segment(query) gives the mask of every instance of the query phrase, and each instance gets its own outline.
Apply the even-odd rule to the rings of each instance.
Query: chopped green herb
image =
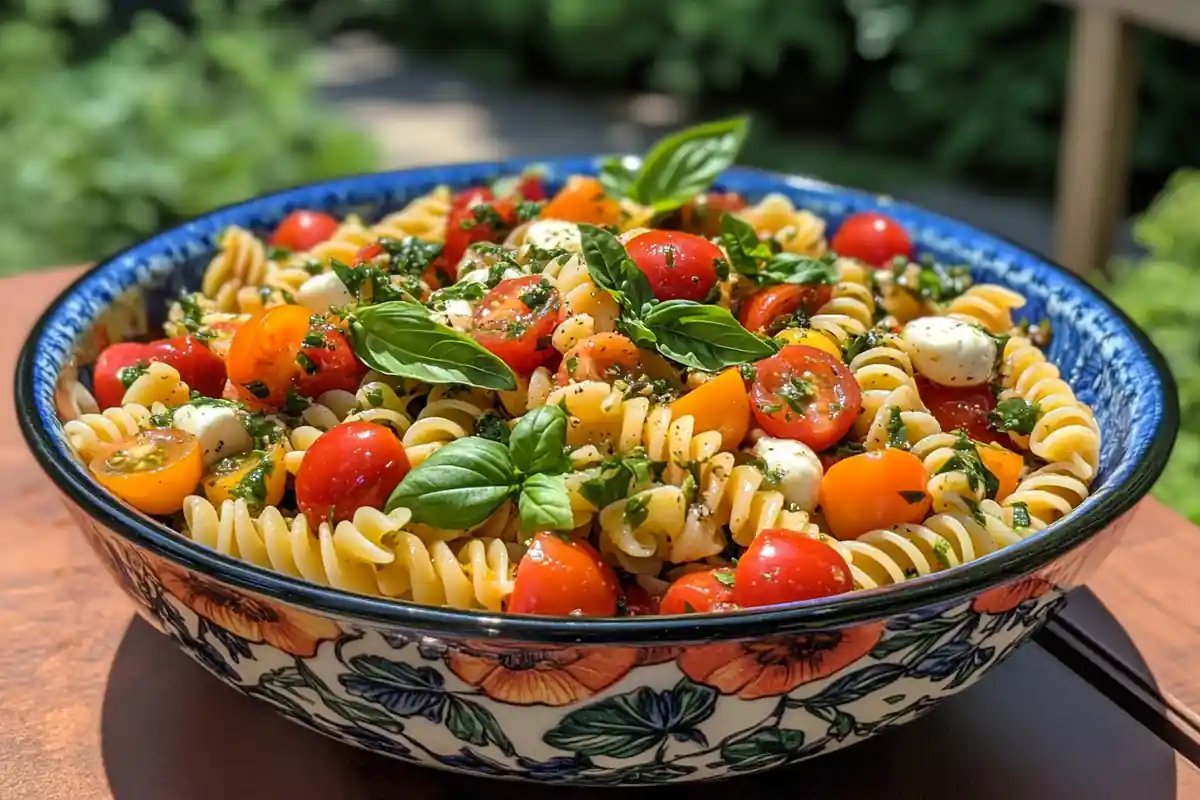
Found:
[[[368,404],[373,408],[378,408],[383,405],[384,397],[382,389],[378,386],[373,386],[364,393]]]
[[[307,348],[326,348],[330,346],[326,336],[328,326],[322,318],[317,318],[314,322],[309,324],[315,324],[305,335],[301,343],[302,347]]]
[[[310,275],[315,276],[323,273],[324,269],[322,263],[319,261],[311,259],[305,261],[301,264],[301,268],[305,270]]]
[[[448,301],[455,300],[463,300],[471,302],[481,300],[488,290],[488,286],[484,283],[471,280],[465,280],[434,292],[430,298],[428,305],[434,311],[445,311]]]
[[[266,480],[272,473],[274,469],[274,462],[265,451],[255,450],[241,456],[230,457],[238,460],[238,468],[243,468],[246,462],[252,460],[257,461],[228,493],[235,499],[244,499],[252,514],[260,512],[266,503],[267,495],[267,489]]]
[[[173,409],[169,409],[159,413],[151,415],[150,420],[150,425],[155,428],[161,428],[172,427],[174,424]]]
[[[526,289],[520,294],[520,299],[531,311],[535,311],[543,307],[550,299],[555,290],[547,280],[544,279]]]
[[[944,474],[955,471],[963,472],[972,491],[983,490],[985,498],[994,499],[999,489],[999,481],[982,461],[975,444],[961,431],[956,431],[957,438],[953,447],[954,453],[935,474]]]
[[[474,435],[504,444],[508,444],[512,432],[505,420],[494,411],[487,410],[476,420]]]
[[[516,211],[517,220],[520,222],[526,222],[537,218],[545,204],[541,201],[522,200],[517,206]]]
[[[117,377],[122,386],[126,389],[130,388],[134,382],[148,371],[148,363],[144,361],[138,361],[133,365],[122,368],[117,372]]]
[[[313,375],[318,371],[318,367],[311,357],[301,350],[296,355],[296,362],[307,375]]]
[[[903,418],[901,410],[894,405],[890,410],[890,416],[887,428],[888,434],[888,446],[893,448],[904,449],[909,449],[908,433]]]
[[[1010,505],[1012,512],[1012,524],[1015,529],[1027,529],[1033,526],[1027,504],[1020,502],[1015,502]]]
[[[850,340],[846,346],[843,355],[843,359],[846,364],[850,364],[857,356],[866,351],[880,346],[885,343],[883,333],[875,329],[871,329]]]
[[[776,395],[783,399],[792,410],[799,414],[804,414],[816,393],[811,383],[803,378],[793,377],[776,391]]]
[[[685,600],[683,603],[685,613],[697,613],[697,609],[688,601]]]
[[[927,494],[923,491],[915,490],[902,490],[898,492],[905,501],[911,505],[923,502],[926,498]]]
[[[254,440],[256,447],[264,448],[281,441],[285,430],[270,417],[261,413],[243,413],[241,419],[243,426]]]
[[[639,448],[626,455],[607,459],[599,465],[597,475],[582,482],[579,488],[580,494],[597,509],[602,508],[627,496],[632,488],[649,483],[660,476],[665,464],[658,462],[651,462]]]
[[[933,552],[940,566],[944,569],[951,567],[949,554],[950,552],[950,544],[944,539],[939,539],[933,546]]]
[[[571,356],[566,359],[567,374],[571,376],[574,376],[579,364],[579,359],[575,356]]]
[[[739,372],[743,380],[747,382],[751,382],[755,380],[757,376],[757,369],[755,365],[751,363],[743,363],[738,365]]]
[[[735,574],[733,570],[726,568],[713,570],[713,577],[724,586],[732,588],[735,584]]]
[[[276,245],[269,245],[266,249],[266,257],[272,261],[284,261],[290,256],[292,251],[288,248]]]
[[[650,498],[647,493],[643,492],[629,498],[625,507],[623,516],[626,523],[632,527],[637,528],[643,524],[647,518],[649,511],[648,507]]]
[[[464,230],[468,230],[478,225],[486,225],[494,231],[499,231],[509,227],[505,220],[496,209],[494,205],[487,203],[481,203],[473,206],[470,210],[473,220],[465,220],[460,224]]]
[[[283,408],[284,413],[290,416],[298,417],[311,405],[311,401],[298,393],[294,387],[289,387]]]
[[[243,387],[255,397],[259,399],[264,399],[270,396],[270,390],[265,384],[260,381],[255,380],[248,383],[243,384]]]
[[[998,431],[1009,431],[1022,435],[1027,435],[1031,434],[1042,412],[1040,406],[1036,401],[1032,404],[1020,398],[1012,398],[1000,401],[988,415],[989,426]]]

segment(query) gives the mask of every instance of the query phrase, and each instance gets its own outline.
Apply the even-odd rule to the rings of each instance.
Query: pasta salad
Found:
[[[1067,514],[1086,497],[1099,464],[1099,426],[1043,352],[1051,330],[1013,318],[1025,298],[1003,286],[973,283],[968,269],[920,257],[904,227],[880,212],[852,214],[827,238],[826,222],[778,193],[752,199],[711,187],[740,149],[747,123],[736,118],[693,127],[659,142],[639,163],[610,158],[596,176],[571,176],[553,193],[537,169],[457,191],[442,186],[374,222],[300,209],[263,237],[237,227],[226,230],[198,289],[172,302],[160,340],[113,344],[99,354],[82,414],[64,423],[64,435],[98,482],[132,507],[170,522],[181,535],[236,559],[345,591],[428,604],[517,613],[606,616],[719,612],[836,595],[936,573],[1013,544]]]

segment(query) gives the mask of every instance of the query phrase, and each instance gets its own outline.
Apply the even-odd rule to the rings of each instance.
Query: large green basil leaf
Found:
[[[612,233],[590,224],[579,224],[582,253],[590,275],[595,284],[609,292],[616,298],[625,311],[635,316],[641,315],[643,309],[653,298],[653,293],[647,278],[628,255],[620,241]]]
[[[570,469],[570,461],[564,450],[568,419],[564,410],[556,405],[544,405],[527,413],[518,420],[511,433],[509,445],[512,459],[516,468],[526,474],[543,473],[561,473]]]
[[[495,441],[472,436],[457,440],[439,449],[420,465],[409,472],[391,494],[386,507],[388,512],[400,506],[410,509],[416,522],[451,530],[462,529],[481,523],[518,489],[516,476],[508,448]]]
[[[524,482],[518,504],[518,509],[522,530],[528,532],[539,530],[570,531],[574,526],[569,496],[563,475],[536,474],[528,477]]]
[[[680,300],[674,300],[655,305],[643,319],[655,336],[657,349],[664,355],[686,366],[711,372],[739,364],[758,360],[774,354],[778,348],[772,342],[748,331],[724,308]]]
[[[697,125],[660,140],[645,157],[640,168],[625,191],[626,196],[644,205],[652,206],[656,211],[667,211],[681,206],[710,187],[718,176],[735,162],[749,129],[749,120],[744,116]],[[610,183],[618,187],[627,176],[608,168]]]

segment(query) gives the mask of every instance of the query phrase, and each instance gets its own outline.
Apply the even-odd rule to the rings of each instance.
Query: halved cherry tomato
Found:
[[[659,614],[661,598],[650,594],[639,584],[634,581],[622,587],[623,608],[626,616],[650,616]]]
[[[724,213],[741,210],[747,206],[746,201],[737,192],[709,192],[694,199],[680,209],[680,226],[682,230],[712,238],[719,236],[721,232],[721,217]]]
[[[728,611],[734,599],[734,572],[730,567],[712,570],[689,572],[680,577],[670,585],[660,604],[660,614],[669,615],[696,613],[708,613],[714,611],[715,606]]]
[[[816,451],[823,450],[841,439],[849,430],[861,407],[862,397],[859,385],[847,366],[842,361],[816,348],[788,344],[777,354],[755,364],[756,373],[751,390],[751,410],[758,424],[771,436],[799,440]]]
[[[516,210],[512,200],[502,199],[497,201],[475,202],[469,207],[453,208],[448,216],[443,255],[448,266],[455,269],[470,245],[479,242],[498,242],[504,239],[516,224]]]
[[[998,479],[999,487],[995,500],[1001,502],[1014,491],[1020,479],[1024,466],[1024,459],[1021,455],[996,444],[977,444],[976,449],[984,466]]]
[[[98,404],[102,409],[121,405],[127,387],[121,376],[122,370],[150,362],[149,344],[138,342],[123,342],[110,345],[103,350],[98,357],[93,370],[93,384],[94,394]]]
[[[384,254],[384,247],[378,242],[373,242],[360,248],[356,254],[354,266],[371,262],[378,257]]]
[[[641,351],[625,336],[615,333],[599,333],[582,340],[565,353],[555,379],[560,387],[572,382],[581,382],[591,380],[610,381],[620,378],[639,374],[641,370]]]
[[[270,245],[286,248],[293,251],[306,251],[327,240],[336,232],[339,226],[338,220],[332,216],[321,212],[309,210],[298,210],[290,213],[279,225],[270,237]]]
[[[239,321],[230,321],[215,322],[208,329],[214,336],[208,340],[207,345],[211,351],[224,361],[228,358],[228,354],[233,338],[237,331],[243,324]]]
[[[664,230],[652,230],[634,237],[626,245],[626,252],[648,279],[654,296],[663,301],[678,299],[700,302],[706,299],[718,281],[718,264],[724,260],[724,254],[718,247],[702,237],[688,233]]]
[[[172,428],[143,430],[133,437],[109,445],[100,451],[89,464],[89,468],[99,483],[132,506],[148,514],[163,515],[179,512],[184,498],[192,493],[200,479],[204,465],[199,441],[190,433]]]
[[[412,467],[400,439],[389,428],[370,422],[345,422],[335,426],[320,436],[306,452],[295,480],[296,505],[314,527],[322,523],[351,519],[356,511],[361,507],[382,508],[391,493]]]
[[[258,514],[266,505],[279,505],[286,489],[287,472],[283,464],[283,449],[276,445],[267,450],[255,450],[228,456],[212,464],[202,478],[202,485],[206,498],[218,509],[226,499],[244,498],[252,513]]]
[[[730,368],[673,402],[670,407],[674,419],[689,415],[694,418],[696,431],[719,431],[722,436],[722,450],[728,451],[735,450],[745,437],[750,426],[750,403],[744,381],[736,368]]]
[[[829,337],[815,330],[796,328],[787,328],[775,335],[775,339],[784,343],[812,347],[825,352],[836,358],[841,359],[842,353],[841,347]]]
[[[525,200],[538,202],[546,200],[546,192],[540,176],[534,173],[529,173],[522,176],[516,185],[515,194]]]
[[[494,198],[492,190],[486,186],[476,186],[467,188],[454,193],[451,198],[451,207],[454,209],[468,209],[478,204],[485,203],[490,203]]]
[[[807,314],[812,315],[832,297],[832,287],[828,285],[781,284],[761,290],[747,299],[740,309],[739,319],[743,326],[753,332],[766,332],[772,336],[785,326],[786,319],[801,309]]]
[[[900,524],[921,522],[927,514],[931,501],[927,491],[928,476],[922,461],[909,451],[890,449],[868,452],[844,459],[831,466],[822,479],[820,490],[820,505],[833,535],[839,539],[853,539],[871,530],[886,529]]]
[[[528,550],[518,565],[512,593],[507,604],[507,612],[561,616],[612,616],[616,614],[619,585],[613,570],[601,561],[598,552],[586,541],[569,539],[555,533],[539,532],[535,536]]]
[[[985,384],[971,387],[950,387],[937,384],[918,376],[917,387],[921,398],[944,431],[962,430],[973,440],[988,443],[998,443],[1006,441],[1007,437],[991,429],[988,423],[988,414],[995,408],[996,400],[989,386]]]
[[[554,351],[550,339],[558,319],[559,299],[557,291],[539,275],[529,275],[502,281],[482,298],[473,315],[471,333],[477,342],[500,358],[516,372],[526,374],[541,366]]]
[[[228,378],[236,388],[241,398],[259,405],[276,408],[281,407],[285,401],[287,392],[295,383],[301,372],[297,357],[310,325],[310,313],[305,307],[294,305],[279,305],[259,312],[249,319],[236,333],[230,347],[227,363]]]
[[[315,397],[327,391],[338,389],[354,393],[368,369],[357,360],[346,335],[331,329],[318,329],[309,333],[308,338],[321,335],[325,345],[317,347],[309,346],[303,347],[297,357],[301,370],[297,383],[297,393],[307,397]]]
[[[198,338],[188,335],[176,338],[159,340],[149,344],[150,360],[165,363],[175,368],[180,374],[181,378],[190,388],[210,397],[219,395],[226,381],[226,367],[223,360]]]
[[[733,592],[733,600],[742,607],[773,605],[831,596],[853,590],[853,581],[849,567],[839,553],[827,543],[800,533],[784,529],[768,529],[759,533],[738,561]]]
[[[886,267],[897,255],[912,259],[913,249],[911,238],[900,224],[886,215],[875,212],[860,212],[847,218],[838,229],[831,243],[832,249],[839,255],[857,259],[874,267]]]
[[[579,223],[589,223],[599,226],[620,224],[621,218],[621,210],[618,202],[607,195],[603,187],[596,178],[582,176],[573,176],[559,192],[542,208],[539,216],[543,219],[553,219]]]

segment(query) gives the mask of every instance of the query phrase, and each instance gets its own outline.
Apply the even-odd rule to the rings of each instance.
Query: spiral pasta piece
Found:
[[[168,407],[173,407],[188,402],[190,395],[189,387],[183,382],[179,373],[173,366],[160,362],[151,362],[140,376],[128,386],[122,400],[122,405],[136,405],[149,407],[155,404],[161,404]]]
[[[578,341],[581,324],[590,325],[591,333],[614,332],[619,314],[619,308],[615,299],[606,291],[596,286],[592,280],[586,264],[580,255],[573,255],[564,261],[551,261],[542,274],[558,292],[564,321],[555,330],[555,347],[565,343],[574,335]],[[573,320],[587,316],[588,322],[580,323]]]
[[[1013,327],[1012,310],[1023,307],[1026,301],[1023,295],[1005,287],[993,284],[977,284],[952,300],[945,309],[946,315],[969,322],[978,324],[991,333],[996,334],[1008,333]]]
[[[298,473],[305,454],[322,434],[323,430],[314,426],[302,425],[293,429],[288,436],[289,450],[284,456],[284,466],[289,473],[294,475]]]
[[[425,241],[438,242],[444,241],[446,224],[450,211],[451,192],[448,186],[438,186],[427,194],[413,200],[400,210],[385,216],[371,228],[377,238],[385,237],[399,240],[408,237],[414,237]]]
[[[866,450],[880,450],[890,446],[912,447],[942,432],[941,426],[921,400],[915,388],[910,385],[902,385],[888,394],[878,406],[863,441]]]
[[[1044,466],[1031,472],[1022,479],[1012,493],[1004,499],[1003,505],[1010,510],[1018,504],[1025,506],[1031,519],[1041,526],[1047,525],[1068,514],[1089,496],[1089,483],[1090,477],[1086,471],[1081,474],[1079,463],[1067,462],[1056,462]]]
[[[502,407],[509,413],[515,416],[519,416],[525,412],[546,404],[548,398],[555,387],[554,377],[546,367],[538,367],[528,377],[521,375],[517,376],[517,386],[515,390],[502,391],[498,393]]]
[[[429,400],[403,435],[402,441],[411,464],[415,467],[422,463],[437,450],[455,440],[472,435],[477,419],[493,405],[483,392],[471,395],[449,396],[436,396],[431,394]]]
[[[911,388],[916,393],[914,370],[908,351],[908,346],[900,337],[890,334],[882,335],[877,345],[862,351],[853,358],[848,365],[862,392],[862,408],[852,427],[852,434],[859,438],[865,437],[890,394],[903,387]]]
[[[262,284],[267,274],[268,265],[264,244],[250,232],[236,226],[231,226],[222,234],[219,244],[220,250],[207,267],[202,279],[201,293],[214,301],[217,311],[235,311],[237,307],[237,291],[244,287],[255,287]]]
[[[823,220],[807,210],[797,209],[790,199],[783,194],[771,193],[762,198],[758,203],[736,212],[737,216],[754,227],[758,235],[774,239],[783,251],[818,258],[826,252],[825,225]]]
[[[63,432],[72,450],[85,462],[90,461],[102,445],[118,442],[152,426],[151,416],[154,412],[143,405],[132,403],[109,408],[99,413],[86,413],[63,424]]]
[[[811,328],[825,334],[841,347],[850,338],[865,332],[874,325],[875,302],[869,276],[863,267],[846,259],[838,259],[839,280],[834,286],[830,300],[817,309],[810,321]]]

